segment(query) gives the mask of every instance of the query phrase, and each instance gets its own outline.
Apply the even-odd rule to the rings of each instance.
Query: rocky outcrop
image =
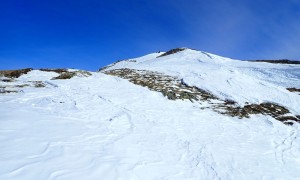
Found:
[[[151,90],[155,91],[160,92],[169,99],[172,100],[180,99],[182,100],[186,99],[192,101],[209,100],[213,99],[217,99],[215,96],[208,92],[198,88],[194,86],[190,86],[186,85],[183,81],[172,76],[165,75],[161,73],[151,71],[141,70],[136,70],[126,68],[122,69],[117,69],[104,72],[105,74],[117,76],[126,79],[135,84],[140,86],[147,87]]]
[[[269,103],[253,104],[249,104],[242,107],[226,104],[220,104],[214,105],[214,110],[222,114],[229,115],[233,117],[245,118],[249,118],[251,114],[252,115],[257,114],[268,115],[286,124],[291,125],[293,124],[293,121],[296,122],[300,123],[300,117],[298,116],[292,115],[289,110],[285,107],[281,106],[277,104],[268,102]]]
[[[192,102],[207,102],[211,105],[208,107],[221,114],[228,115],[234,117],[244,118],[248,118],[252,115],[258,114],[267,115],[288,125],[292,125],[295,121],[300,123],[300,115],[296,116],[292,114],[287,108],[277,104],[271,102],[258,104],[248,104],[242,107],[238,105],[235,101],[229,99],[223,100],[217,97],[209,92],[194,86],[190,86],[186,84],[183,80],[176,77],[153,71],[142,70],[138,70],[132,69],[125,68],[121,69],[116,69],[107,71],[103,71],[103,73],[110,75],[116,76],[121,78],[126,79],[133,83],[147,88],[153,91],[159,92],[161,93],[170,100],[188,100]]]
[[[32,70],[34,69],[30,68],[26,68],[26,69],[10,70],[1,70],[0,72],[0,76],[3,76],[9,78],[17,78],[24,74],[26,74]]]
[[[185,50],[187,48],[174,48],[176,49],[172,49],[158,56],[157,58],[161,57],[166,56],[177,53],[178,52]]]
[[[288,91],[293,92],[299,92],[300,94],[300,88],[287,88]]]
[[[299,64],[300,66],[300,61],[290,60],[286,59],[282,59],[280,60],[250,60],[250,62],[265,62],[269,63],[282,64]]]
[[[51,72],[55,72],[61,74],[69,71],[66,69],[60,68],[52,69],[46,68],[42,68],[38,70],[41,70],[39,71]]]
[[[60,73],[60,75],[56,77],[53,77],[52,80],[59,79],[70,79],[75,76],[84,77],[92,76],[91,75],[91,73],[87,71],[79,70],[77,71],[69,71]]]

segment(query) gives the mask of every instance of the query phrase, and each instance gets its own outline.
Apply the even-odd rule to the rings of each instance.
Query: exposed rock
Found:
[[[300,118],[299,117],[291,116],[282,116],[280,117],[275,118],[277,119],[277,120],[282,122],[288,125],[293,125],[293,121],[296,122],[300,123]]]
[[[150,71],[140,70],[136,70],[126,68],[122,69],[118,69],[103,72],[110,75],[117,76],[128,80],[133,83],[144,87],[148,87],[151,90],[155,91],[160,92],[170,100],[182,99],[182,100],[186,99],[192,101],[204,100],[217,99],[215,96],[208,92],[193,86],[186,85],[183,81],[171,76],[165,75],[161,73]]]
[[[74,72],[64,72],[59,75],[59,76],[51,78],[54,80],[57,79],[70,79],[76,75],[76,73]]]
[[[26,74],[32,70],[34,69],[30,68],[26,68],[26,69],[10,70],[0,70],[0,77],[2,74],[2,76],[10,78],[17,78],[24,74]]]
[[[14,82],[14,79],[12,78],[1,78],[0,81],[5,82]]]
[[[265,62],[269,63],[282,64],[300,64],[300,61],[290,60],[286,59],[283,59],[279,60],[248,60],[251,62]]]
[[[98,70],[99,72],[103,72],[104,71],[108,68],[113,66],[118,63],[122,61],[125,61],[123,60],[119,60],[109,65],[103,67]]]
[[[59,68],[55,69],[42,68],[38,70],[42,71],[51,72],[55,72],[61,74],[69,71],[66,69]]]
[[[300,115],[297,116],[291,115],[290,111],[286,108],[277,104],[271,103],[272,102],[257,104],[250,104],[248,103],[243,107],[238,106],[236,102],[230,99],[222,100],[218,98],[212,94],[204,90],[194,86],[187,85],[184,81],[172,76],[166,75],[158,72],[142,70],[137,70],[125,68],[123,69],[116,69],[103,72],[106,74],[120,77],[128,80],[134,84],[149,88],[151,90],[155,91],[160,92],[166,97],[170,100],[175,100],[179,99],[184,100],[190,100],[191,102],[195,102],[206,101],[210,104],[212,109],[217,112],[222,114],[227,115],[234,117],[245,118],[249,118],[253,114],[259,114],[268,115],[288,125],[292,125],[294,121],[300,123]]]
[[[91,75],[91,73],[87,71],[84,71],[81,70],[77,71],[72,71],[62,72],[59,76],[51,78],[53,79],[51,80],[60,79],[70,79],[75,76],[84,77],[92,76]]]
[[[19,88],[28,87],[31,85],[27,84],[23,84],[19,85],[15,85],[11,87]]]
[[[287,90],[289,90],[291,92],[300,92],[300,89],[298,88],[287,88]]]
[[[46,84],[42,81],[28,81],[32,83],[33,83],[34,87],[39,88],[46,87]]]
[[[0,94],[11,93],[16,93],[19,91],[13,90],[7,90],[4,88],[0,88]]]
[[[172,49],[166,52],[161,55],[157,56],[157,58],[169,55],[174,54],[181,51],[185,50],[187,48],[174,48],[176,49]]]
[[[28,87],[34,87],[39,88],[46,87],[46,84],[44,82],[40,81],[27,81],[27,83],[23,84],[9,84],[9,83],[5,85],[0,86],[0,89],[1,93],[17,93],[21,91],[22,91],[23,88]]]
[[[214,110],[222,114],[229,115],[233,117],[245,118],[249,118],[251,114],[259,114],[268,115],[274,118],[275,119],[280,121],[288,125],[292,125],[294,120],[294,122],[296,122],[300,123],[300,116],[298,115],[291,115],[291,112],[286,108],[277,104],[273,103],[263,103],[259,104],[250,104],[246,105],[243,107],[236,106],[225,104],[218,104],[214,105]]]

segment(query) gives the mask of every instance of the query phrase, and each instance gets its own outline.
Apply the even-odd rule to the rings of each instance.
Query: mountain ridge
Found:
[[[32,69],[12,71],[0,71],[0,135],[1,139],[0,156],[0,179],[99,179],[172,179],[298,179],[300,168],[300,115],[300,69],[299,65],[239,61],[200,51],[185,49],[159,57],[166,52],[153,53],[140,57],[114,63],[96,72],[85,71],[76,69]]]

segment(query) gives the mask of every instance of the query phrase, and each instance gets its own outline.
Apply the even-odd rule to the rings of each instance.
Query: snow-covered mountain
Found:
[[[144,179],[288,179],[300,179],[300,65],[242,61],[222,57],[208,53],[185,48],[180,48],[165,52],[154,53],[140,57],[117,62],[102,68],[98,73],[72,69],[26,69],[15,71],[1,71],[0,88],[0,179]]]

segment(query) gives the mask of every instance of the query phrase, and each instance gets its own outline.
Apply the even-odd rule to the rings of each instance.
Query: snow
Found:
[[[67,80],[50,80],[58,74],[50,72],[33,71],[17,79],[21,82],[39,80],[48,82],[46,88],[25,87],[22,93],[0,94],[0,179],[61,179],[195,179],[300,179],[300,125],[287,126],[269,116],[255,115],[248,119],[240,119],[222,115],[208,109],[202,109],[200,104],[187,101],[170,101],[161,94],[133,84],[123,79],[95,72],[89,77],[77,77]],[[186,83],[206,89],[223,98],[232,98],[240,103],[270,101],[282,104],[299,114],[299,96],[284,89],[288,86],[299,87],[299,66],[265,64],[238,61],[188,49],[173,55],[157,58],[162,53],[156,53],[129,61],[118,63],[108,69],[124,68],[145,69],[157,71],[182,78]]]
[[[18,80],[23,81],[44,81],[49,80],[53,77],[55,77],[59,75],[59,74],[55,72],[50,72],[37,70],[33,70],[29,72],[28,73],[23,75],[18,78]]]
[[[119,62],[106,70],[124,68],[139,69],[157,71],[176,76],[183,80],[186,84],[199,87],[213,93],[222,99],[230,99],[236,101],[241,105],[243,105],[247,102],[252,103],[273,102],[283,106],[287,106],[291,110],[297,114],[300,114],[300,96],[285,89],[288,87],[300,87],[300,65],[288,65],[241,61],[230,59],[204,52],[187,49],[185,50],[171,55],[158,58],[145,56],[144,57],[135,59],[138,62],[134,63]]]

